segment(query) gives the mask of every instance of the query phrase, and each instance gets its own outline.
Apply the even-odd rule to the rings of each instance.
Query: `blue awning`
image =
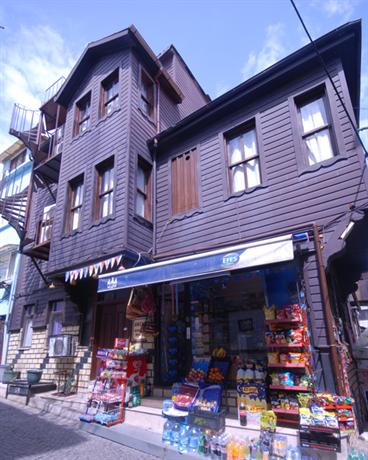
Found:
[[[280,262],[294,260],[292,234],[280,237],[264,240],[193,255],[155,263],[99,276],[98,287],[98,292],[129,288],[137,286],[161,283],[171,281],[188,279],[210,275],[217,276],[233,270],[267,265]]]

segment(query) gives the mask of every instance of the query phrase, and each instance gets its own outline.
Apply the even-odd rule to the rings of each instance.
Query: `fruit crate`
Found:
[[[210,430],[216,432],[220,432],[224,431],[225,427],[225,419],[226,411],[222,410],[217,413],[206,411],[197,408],[193,408],[189,413],[188,424],[197,428]]]
[[[212,357],[209,365],[207,377],[207,382],[213,384],[224,384],[226,381],[230,370],[231,364],[231,358],[222,358]],[[220,377],[217,379],[216,377]]]

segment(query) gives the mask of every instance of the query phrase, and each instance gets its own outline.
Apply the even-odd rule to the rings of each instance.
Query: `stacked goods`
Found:
[[[282,329],[272,330],[265,333],[265,338],[266,344],[270,346],[275,345],[293,345],[297,347],[304,345],[304,330],[301,328],[294,329],[293,327],[289,329]]]
[[[344,396],[334,395],[330,393],[320,393],[315,395],[313,403],[323,408],[324,410],[334,414],[337,418],[340,431],[347,432],[354,431],[355,427],[354,414],[353,409],[354,399],[348,396]]]
[[[266,390],[265,377],[266,379],[266,367],[262,361],[257,361],[249,360],[238,364],[237,379],[238,404],[244,403],[248,421],[249,424],[253,420],[257,423],[260,412],[267,409]],[[258,414],[257,416],[253,416],[253,414]]]
[[[271,373],[270,376],[272,380],[272,385],[276,386],[293,387],[293,386],[298,387],[310,388],[312,384],[311,377],[307,374],[299,375],[292,372],[278,372],[276,373]]]
[[[279,308],[274,305],[268,306],[264,306],[264,310],[265,316],[266,321],[272,321],[276,320],[281,321],[302,321],[302,310],[299,304],[293,304],[291,305],[285,305]]]
[[[308,360],[309,358],[307,353],[303,352],[281,352],[283,353],[275,352],[267,353],[268,361],[269,366],[275,364],[290,365],[291,368],[293,364],[294,365],[299,366],[304,366],[308,365]]]
[[[230,369],[231,362],[229,358],[226,358],[226,351],[222,348],[215,348],[212,353],[211,361],[209,367],[207,379],[209,383],[224,383],[225,379],[226,379]]]
[[[295,395],[291,395],[284,392],[279,392],[271,395],[271,405],[272,409],[287,410],[294,411],[298,411],[299,409],[298,399]]]

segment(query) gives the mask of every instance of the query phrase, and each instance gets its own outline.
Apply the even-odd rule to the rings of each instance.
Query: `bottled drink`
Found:
[[[179,436],[179,451],[180,453],[184,453],[188,452],[189,440],[189,428],[187,425],[183,425],[181,428]]]
[[[241,426],[245,426],[247,425],[247,421],[246,408],[244,403],[242,402],[240,402],[239,409],[239,416],[240,424]]]
[[[197,428],[193,427],[189,432],[189,452],[193,453],[197,453],[199,446],[200,436],[200,432]]]
[[[180,432],[181,428],[179,423],[175,422],[174,423],[171,430],[171,443],[172,445],[177,447],[179,442]]]
[[[166,420],[166,421],[163,428],[162,441],[165,444],[169,444],[171,443],[171,439],[172,423],[170,420]]]
[[[221,460],[228,460],[227,457],[227,440],[225,436],[222,436],[220,440],[220,456]]]

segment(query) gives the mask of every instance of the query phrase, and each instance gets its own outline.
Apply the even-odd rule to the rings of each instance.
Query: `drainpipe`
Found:
[[[157,192],[156,188],[157,176],[157,148],[158,142],[156,137],[154,140],[153,158],[152,179],[152,215],[153,233],[153,237],[152,254],[154,258],[156,254],[156,229],[157,231],[156,218],[157,214],[156,209],[156,202]],[[159,134],[161,129],[161,125],[160,100],[160,85],[157,74],[155,79],[156,85],[156,102],[157,100],[156,109],[156,133]]]
[[[336,340],[334,329],[334,322],[332,313],[325,269],[323,265],[322,250],[318,227],[314,222],[313,226],[314,240],[316,252],[318,269],[323,301],[324,310],[326,325],[328,345],[330,349],[331,360],[334,373],[334,377],[336,385],[337,393],[341,395],[345,395],[345,388],[343,380],[337,348],[338,344]]]

